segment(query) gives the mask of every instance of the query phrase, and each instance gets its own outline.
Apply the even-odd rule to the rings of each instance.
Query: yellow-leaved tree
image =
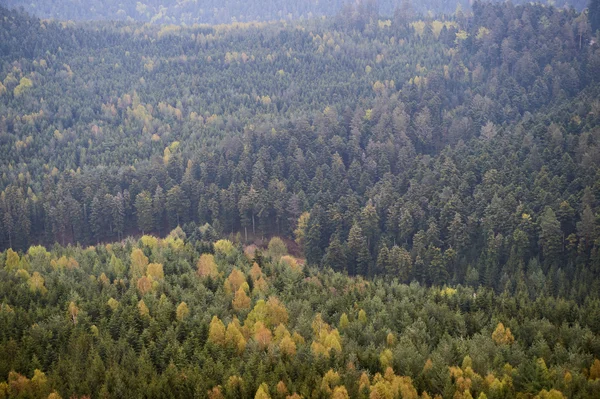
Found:
[[[492,334],[492,338],[497,344],[504,345],[511,345],[514,341],[514,337],[511,332],[509,328],[505,328],[502,322],[498,324],[495,330]]]
[[[347,390],[343,385],[334,388],[333,393],[331,397],[333,399],[348,399],[350,398]]]
[[[257,343],[261,349],[266,349],[271,342],[272,338],[272,333],[261,321],[257,321],[254,326],[254,339]]]
[[[226,345],[226,331],[225,327],[223,323],[217,316],[213,316],[213,317],[209,326],[209,332],[208,341],[214,344],[222,346]]]
[[[119,307],[119,303],[118,301],[111,297],[107,302],[107,306],[113,311],[114,311]]]
[[[269,393],[269,389],[267,384],[266,383],[262,383],[259,387],[255,395],[254,399],[270,399],[271,397]]]
[[[236,268],[234,268],[228,277],[225,282],[225,291],[228,293],[235,293],[242,285],[242,284],[246,283],[246,279],[244,273]]]
[[[43,295],[47,293],[48,291],[45,286],[45,281],[44,279],[39,272],[35,271],[29,279],[28,282],[29,287],[32,292],[38,292],[42,294]]]
[[[245,310],[250,308],[250,299],[246,293],[246,291],[244,287],[240,287],[236,292],[233,300],[232,301],[232,305],[234,310],[237,311]],[[244,283],[246,286],[247,287],[247,283]]]
[[[146,257],[141,249],[135,248],[131,254],[131,259],[130,276],[134,279],[138,279],[141,277],[146,275],[146,270],[149,262],[147,257]]]
[[[204,278],[208,277],[215,278],[218,276],[218,271],[216,263],[212,254],[202,254],[199,259],[197,263],[197,268],[199,276]]]
[[[340,377],[338,373],[330,369],[323,377],[321,382],[320,389],[323,393],[329,396],[333,395],[333,389],[338,385],[340,381]]]
[[[287,395],[289,392],[283,380],[280,380],[277,385],[276,388],[277,393],[279,397],[283,397]]]
[[[297,222],[297,227],[294,231],[295,241],[302,249],[304,244],[304,239],[306,235],[306,232],[310,215],[308,212],[303,212],[300,216]]]
[[[263,299],[257,301],[253,309],[248,315],[245,323],[249,326],[253,326],[258,321],[264,323],[269,329],[280,324],[286,324],[289,316],[285,307],[276,297],[270,297],[266,303]]]
[[[314,337],[311,347],[313,354],[317,356],[329,357],[332,350],[341,353],[342,349],[341,344],[341,338],[337,329],[332,329],[330,325],[323,320],[320,313],[318,313],[313,320],[312,326]]]
[[[152,291],[152,280],[146,276],[141,276],[137,281],[136,285],[138,290],[142,296],[143,296]]]
[[[393,354],[391,350],[390,349],[386,349],[380,354],[379,359],[381,367],[382,370],[386,370],[388,367],[392,366],[393,360]]]
[[[281,324],[286,324],[288,320],[288,314],[287,310],[284,305],[277,297],[271,296],[268,300],[266,304],[266,322],[269,327],[272,327]]]
[[[17,269],[19,265],[20,259],[20,258],[17,252],[13,251],[11,247],[7,251],[6,255],[5,268],[9,271],[11,271]]]
[[[147,272],[146,272],[148,277],[152,278],[153,281],[163,280],[164,276],[163,265],[159,263],[149,263],[147,267]]]
[[[20,81],[19,85],[14,88],[13,93],[15,97],[19,97],[20,96],[28,89],[32,87],[33,83],[29,78],[23,77]]]
[[[148,317],[150,316],[149,309],[143,300],[140,300],[137,305],[140,316],[144,317]]]
[[[207,392],[207,395],[208,399],[224,399],[224,397],[221,391],[221,387],[220,386],[216,386]]]
[[[342,330],[347,328],[349,324],[349,320],[347,314],[345,313],[343,313],[340,318],[339,327]]]
[[[296,354],[296,342],[294,341],[286,327],[282,324],[279,324],[275,331],[274,342],[279,345],[279,349],[282,354],[289,357]]]
[[[228,257],[234,254],[235,248],[232,242],[228,240],[224,239],[222,239],[217,241],[214,245],[214,249],[216,254],[221,254],[227,257]]]
[[[246,341],[243,335],[240,331],[236,322],[230,322],[227,327],[225,337],[226,344],[236,350],[239,355],[244,352],[246,345]]]
[[[594,380],[600,379],[600,360],[596,359],[594,359],[594,361],[590,368],[589,373],[589,380],[593,381]]]
[[[70,302],[69,306],[68,307],[68,315],[73,324],[77,324],[77,318],[79,311],[79,309],[74,302]]]
[[[178,321],[183,321],[189,314],[189,308],[186,302],[182,302],[177,306],[176,313],[176,317]]]
[[[262,277],[262,270],[258,264],[259,263],[254,262],[252,267],[250,271],[250,277],[251,277],[253,281],[257,281],[258,279]]]

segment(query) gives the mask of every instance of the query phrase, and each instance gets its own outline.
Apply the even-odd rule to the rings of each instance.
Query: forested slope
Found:
[[[148,236],[111,245],[82,248],[56,246],[51,252],[34,246],[21,256],[10,250],[0,255],[0,326],[0,369],[2,397],[29,398],[191,398],[430,398],[440,394],[447,398],[596,398],[600,392],[600,302],[596,299],[581,304],[535,292],[522,283],[515,294],[497,294],[487,288],[426,288],[416,283],[405,285],[390,279],[367,280],[299,265],[279,239],[272,240],[266,252],[252,252],[222,240],[212,244],[210,234],[188,238],[179,228],[163,240]]]
[[[391,15],[399,11],[414,13],[421,15],[447,13],[452,13],[459,9],[469,12],[473,2],[464,0],[445,1],[437,0],[412,1],[408,0],[375,0],[357,1],[335,0],[322,1],[256,0],[243,1],[235,0],[204,0],[200,2],[196,0],[147,0],[143,1],[125,0],[88,0],[84,1],[62,0],[48,0],[41,2],[26,0],[5,0],[5,6],[12,8],[22,8],[26,11],[41,18],[51,18],[59,20],[114,20],[147,22],[165,24],[223,23],[257,21],[309,19],[320,16],[333,16],[341,12],[349,20],[360,18],[366,13],[379,12],[383,15]],[[572,7],[580,11],[588,5],[586,0],[558,0],[538,2],[561,8]],[[515,0],[515,4],[528,3],[521,0]]]
[[[220,235],[240,233],[243,241],[278,235],[296,238],[308,262],[364,275],[391,274],[406,282],[416,280],[427,284],[464,283],[513,290],[520,275],[554,293],[581,299],[598,293],[598,164],[600,48],[593,42],[586,16],[549,7],[475,4],[473,18],[458,14],[447,20],[369,19],[361,31],[340,22],[280,23],[181,28],[114,24],[79,25],[41,21],[3,9],[1,115],[2,245],[26,250],[32,243],[94,243],[114,240],[135,232],[165,233],[180,224],[188,234],[207,222]]]
[[[167,397],[254,398],[514,398],[594,398],[600,395],[600,44],[597,10],[584,13],[540,5],[474,3],[470,12],[420,17],[403,7],[390,18],[377,15],[376,7],[357,4],[328,19],[184,26],[118,22],[73,23],[42,20],[0,7],[0,248],[0,398]]]

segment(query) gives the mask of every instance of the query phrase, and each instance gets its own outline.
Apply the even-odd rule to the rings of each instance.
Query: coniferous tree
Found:
[[[349,233],[347,242],[349,261],[353,264],[354,268],[349,270],[350,273],[357,273],[367,275],[371,273],[371,256],[367,244],[367,240],[362,231],[361,227],[358,223],[354,223]]]
[[[150,195],[147,191],[143,191],[136,196],[135,205],[138,227],[143,232],[150,232],[154,225],[153,220],[152,203],[152,199]]]
[[[334,234],[331,238],[330,242],[325,254],[324,263],[329,266],[334,270],[341,272],[345,270],[347,266],[346,251],[340,239],[339,238],[338,234]]]
[[[163,189],[159,186],[157,186],[153,198],[152,205],[154,221],[154,226],[157,231],[161,233],[164,224],[165,206],[166,201]]]
[[[189,214],[190,202],[179,185],[176,185],[167,192],[166,199],[166,206],[170,227],[174,228],[184,222],[186,222]]]
[[[548,266],[555,263],[559,260],[562,253],[562,246],[563,234],[560,227],[560,222],[558,221],[554,212],[551,207],[546,207],[540,218],[540,241],[539,241],[545,261]]]

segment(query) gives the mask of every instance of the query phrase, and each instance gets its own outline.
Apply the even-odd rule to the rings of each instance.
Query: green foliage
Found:
[[[313,392],[342,398],[357,397],[361,389],[372,395],[416,397],[416,392],[426,392],[431,396],[457,392],[462,396],[514,397],[520,394],[596,397],[600,378],[600,354],[593,342],[598,339],[597,300],[582,304],[541,293],[535,299],[462,286],[438,288],[399,284],[386,278],[366,280],[325,269],[306,267],[305,277],[289,283],[290,275],[275,262],[263,264],[269,298],[253,302],[253,310],[235,309],[224,284],[215,284],[221,277],[201,278],[188,259],[201,256],[192,244],[175,253],[169,239],[156,239],[154,250],[144,259],[138,251],[146,247],[141,241],[110,244],[110,251],[121,262],[153,265],[166,258],[163,281],[155,288],[141,296],[133,279],[103,279],[112,272],[106,247],[80,248],[55,246],[47,252],[52,261],[67,253],[80,264],[79,268],[49,268],[32,263],[30,281],[23,281],[6,267],[0,268],[1,321],[0,352],[5,360],[0,365],[0,386],[11,398],[28,391],[28,397],[46,397],[53,392],[63,398],[105,392],[107,397],[136,397],[157,390],[175,397],[246,392],[275,397],[285,390],[287,394]],[[243,275],[258,276],[253,261],[244,257],[234,260]],[[225,258],[217,258],[219,270],[232,270],[235,265]],[[37,276],[45,282],[46,293],[41,294],[31,282]],[[115,379],[139,382],[115,388]],[[283,371],[296,377],[288,381]]]
[[[309,265],[326,265],[353,275],[381,276],[442,286],[448,282],[515,290],[520,271],[536,287],[583,301],[587,296],[597,297],[598,209],[598,96],[599,56],[584,14],[530,5],[513,8],[475,3],[472,16],[461,13],[432,20],[413,19],[404,9],[394,18],[381,20],[365,10],[362,23],[346,11],[331,20],[249,25],[205,26],[140,26],[103,23],[101,31],[73,24],[36,20],[18,12],[2,9],[4,36],[13,37],[0,59],[7,93],[0,97],[3,132],[0,183],[0,246],[25,251],[32,243],[89,245],[123,239],[124,235],[151,232],[163,234],[177,226],[211,253],[210,243],[220,237],[259,243],[281,236],[295,259],[304,257]],[[11,94],[23,78],[34,82],[19,99]],[[123,266],[109,257],[114,269],[106,278],[124,277]],[[117,33],[124,49],[107,44],[109,32]],[[501,29],[498,20],[505,26],[526,23],[527,29]],[[541,274],[526,267],[534,260],[541,262]],[[89,94],[81,91],[81,81],[96,85]],[[309,58],[314,68],[295,67]],[[172,238],[181,251],[186,239]],[[561,42],[557,51],[532,51],[551,47]],[[232,262],[238,250],[226,251]],[[261,262],[262,251],[256,251],[256,262]]]
[[[276,260],[281,258],[282,256],[287,255],[288,251],[286,245],[281,238],[277,237],[272,237],[268,244],[268,250],[270,255]]]
[[[30,88],[33,86],[33,82],[29,79],[25,77],[22,77],[20,81],[19,85],[14,88],[14,95],[15,97],[19,97]]]
[[[595,1],[588,14],[543,6],[473,3],[471,12],[422,19],[414,18],[406,3],[393,17],[380,19],[371,3],[357,2],[333,18],[212,26],[193,24],[253,15],[232,13],[256,3],[196,9],[196,2],[166,3],[160,10],[142,2],[134,6],[108,1],[100,9],[93,0],[79,16],[105,15],[171,24],[164,25],[106,22],[78,24],[37,19],[0,7],[0,70],[0,248],[0,396],[19,397],[337,397],[481,397],[595,397],[599,396],[600,190],[600,54],[593,35]],[[41,13],[61,9],[62,0],[50,2]],[[329,2],[313,2],[293,16]],[[143,235],[171,231],[165,239]]]

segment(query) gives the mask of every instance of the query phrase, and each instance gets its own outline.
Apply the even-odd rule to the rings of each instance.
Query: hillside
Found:
[[[533,280],[541,273],[553,292],[580,300],[598,293],[599,118],[598,81],[600,74],[600,51],[583,16],[547,7],[478,4],[472,19],[459,14],[448,21],[368,20],[363,32],[333,22],[246,24],[185,28],[113,24],[90,25],[44,22],[4,9],[2,72],[0,167],[2,245],[25,250],[32,244],[107,242],[143,232],[165,233],[180,224],[188,234],[208,222],[219,236],[239,234],[244,242],[277,234],[298,240],[308,263],[368,276],[388,274],[428,284],[463,283],[512,290],[522,274]]]
[[[86,21],[95,20],[117,20],[133,22],[149,22],[159,24],[180,24],[191,25],[201,23],[219,24],[237,22],[308,19],[321,16],[332,16],[342,13],[350,17],[358,18],[365,13],[376,12],[390,16],[399,10],[403,10],[422,15],[445,13],[449,14],[461,9],[466,12],[471,10],[472,1],[460,0],[451,1],[429,0],[418,1],[402,0],[373,0],[359,1],[333,0],[326,1],[252,0],[243,1],[235,0],[202,0],[146,0],[142,1],[126,0],[48,0],[41,2],[26,0],[5,0],[3,4],[9,8],[20,8],[41,18],[61,20]],[[539,1],[545,4],[560,8],[572,7],[580,11],[588,5],[586,0],[558,0],[556,1]],[[515,4],[528,3],[521,0],[515,0]],[[352,10],[354,5],[358,5],[357,9]]]
[[[438,395],[459,398],[569,397],[594,398],[600,391],[600,301],[587,301],[584,305],[532,291],[522,283],[515,294],[496,294],[488,288],[426,288],[416,283],[404,286],[395,280],[367,280],[298,265],[277,239],[272,241],[267,252],[246,255],[229,241],[192,240],[176,230],[165,241],[148,236],[118,244],[83,248],[56,247],[50,252],[35,246],[21,257],[10,250],[0,256],[0,294],[3,300],[0,310],[0,373],[9,383],[0,383],[0,395],[11,397],[90,397],[329,398],[429,398]]]
[[[159,4],[148,4],[147,16],[130,20],[105,0],[101,9],[92,2],[73,2],[72,13],[85,4],[97,8],[70,21],[39,19],[20,10],[0,8],[0,398],[168,397],[345,398],[451,397],[456,398],[591,398],[600,396],[600,35],[600,1],[592,2],[585,12],[536,4],[473,3],[469,10],[425,15],[404,7],[393,13],[379,13],[374,4],[357,3],[335,12],[335,2],[295,3],[327,8],[328,18],[271,18],[269,11],[230,23],[230,15],[195,21],[228,23],[179,25],[179,17],[146,23]],[[65,19],[65,1],[51,1],[38,6]],[[176,2],[178,10],[199,6],[197,2]],[[107,12],[117,14],[119,21],[104,21]]]

